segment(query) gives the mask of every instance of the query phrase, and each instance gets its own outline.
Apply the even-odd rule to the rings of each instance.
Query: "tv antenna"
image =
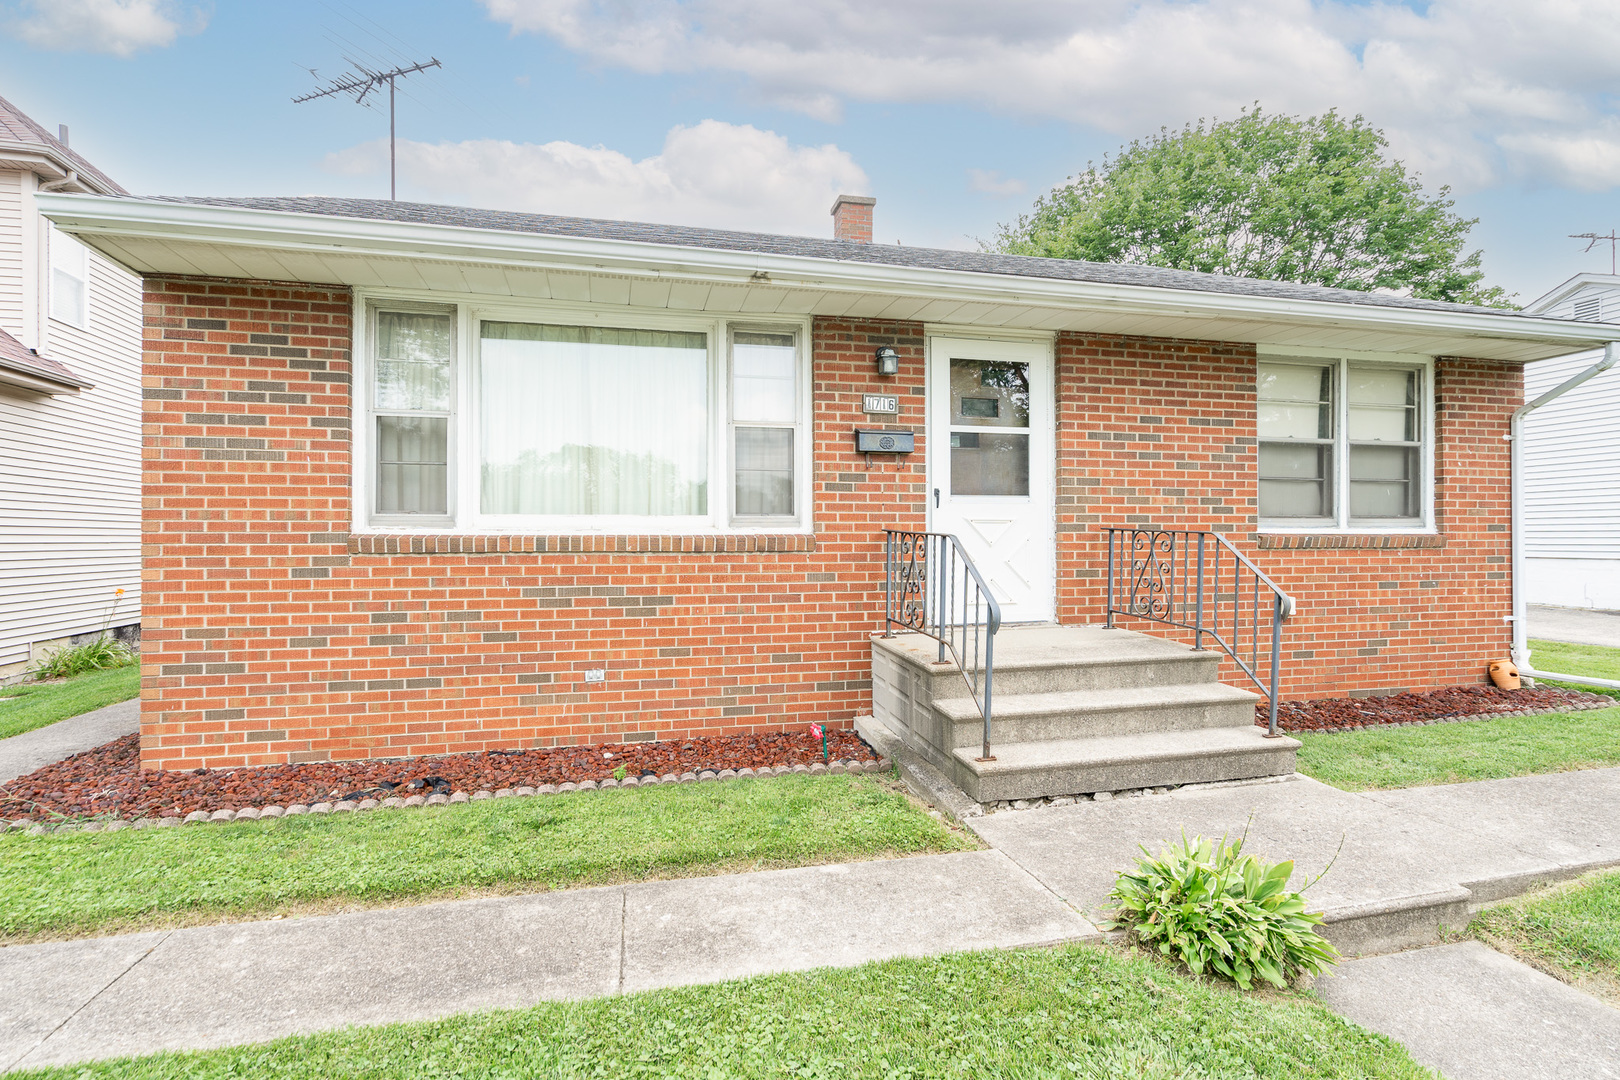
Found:
[[[397,179],[395,145],[395,81],[399,78],[431,68],[442,67],[441,62],[432,57],[429,61],[383,71],[375,71],[345,56],[355,71],[331,80],[328,85],[318,90],[292,99],[294,104],[343,93],[352,94],[357,104],[365,104],[366,97],[386,83],[389,94],[389,115],[390,200],[397,199]]]
[[[1571,234],[1569,238],[1578,239],[1587,239],[1589,242],[1585,251],[1589,252],[1600,242],[1609,242],[1611,246],[1611,276],[1615,275],[1617,266],[1616,253],[1617,245],[1620,245],[1620,236],[1612,229],[1607,235],[1593,233]]]

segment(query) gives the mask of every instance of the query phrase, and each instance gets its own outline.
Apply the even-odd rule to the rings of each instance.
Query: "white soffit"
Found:
[[[123,199],[40,195],[41,208],[57,225],[137,273],[243,278],[574,302],[700,313],[871,318],[1048,331],[1069,331],[1317,348],[1464,356],[1522,362],[1564,355],[1620,338],[1620,327],[1538,318],[1340,303],[886,265],[760,253]]]

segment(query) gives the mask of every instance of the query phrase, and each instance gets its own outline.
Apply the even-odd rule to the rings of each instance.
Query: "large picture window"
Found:
[[[387,528],[431,517],[459,529],[652,531],[803,527],[807,512],[803,485],[806,394],[802,327],[734,326],[715,321],[689,328],[587,325],[554,314],[544,318],[486,317],[467,308],[391,307],[380,300],[372,305],[370,461],[372,521]]]
[[[1429,521],[1425,436],[1427,389],[1427,367],[1370,361],[1279,358],[1262,360],[1258,366],[1259,515],[1264,526],[1364,529],[1421,527]]]

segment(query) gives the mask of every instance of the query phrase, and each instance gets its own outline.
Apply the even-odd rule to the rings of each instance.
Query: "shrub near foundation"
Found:
[[[1294,867],[1291,861],[1268,865],[1241,853],[1242,841],[1212,841],[1196,836],[1167,846],[1157,858],[1146,855],[1137,861],[1136,872],[1121,873],[1109,897],[1118,905],[1115,927],[1128,929],[1141,943],[1185,964],[1195,976],[1213,970],[1248,991],[1257,978],[1281,989],[1297,975],[1317,973],[1335,964],[1338,951],[1315,931],[1323,922],[1321,914],[1306,912],[1302,894],[1286,889]]]

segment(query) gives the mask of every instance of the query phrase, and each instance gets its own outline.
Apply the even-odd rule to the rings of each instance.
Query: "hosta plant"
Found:
[[[1315,931],[1324,922],[1320,913],[1307,913],[1302,895],[1286,888],[1294,863],[1267,864],[1241,853],[1242,840],[1184,838],[1169,845],[1155,859],[1144,848],[1135,870],[1120,874],[1109,897],[1118,906],[1114,927],[1128,929],[1140,943],[1184,964],[1196,975],[1210,970],[1228,978],[1247,991],[1258,979],[1280,988],[1297,975],[1323,971],[1335,963],[1339,953]]]

